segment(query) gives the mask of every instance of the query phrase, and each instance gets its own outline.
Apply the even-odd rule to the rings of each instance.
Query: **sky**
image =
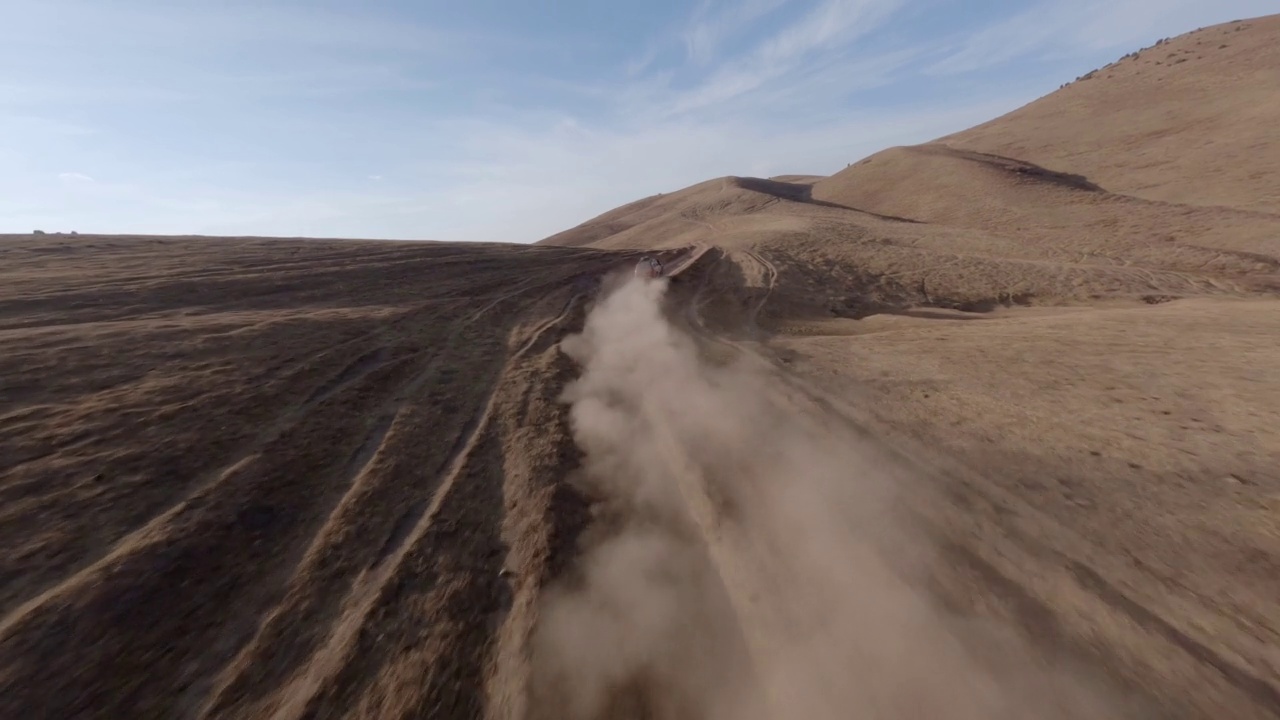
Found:
[[[1199,27],[1278,11],[1275,0],[670,0],[535,3],[514,0],[0,0],[0,232],[255,235],[532,242],[639,198],[727,175],[828,174],[886,147],[927,141],[1001,115],[1133,50]]]

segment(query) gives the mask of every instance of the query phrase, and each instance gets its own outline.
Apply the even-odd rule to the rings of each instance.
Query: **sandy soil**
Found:
[[[0,236],[0,717],[692,719],[697,718],[1270,718],[1280,709],[1280,218],[1269,205],[1276,147],[1240,144],[1160,170],[1161,188],[1144,185],[1141,142],[1105,156],[1070,151],[1063,126],[1042,124],[1033,106],[1002,128],[884,152],[831,177],[723,178],[627,205],[533,246],[216,238]],[[1223,63],[1177,62],[1161,101],[1183,108],[1210,79],[1225,96],[1274,93],[1261,51]],[[1094,116],[1151,84],[1112,68],[1131,88],[1112,94],[1105,73],[1060,91]],[[657,283],[627,282],[640,252],[659,250],[673,277]],[[1228,31],[1242,47],[1266,48],[1280,28],[1273,18]],[[1222,172],[1199,196],[1178,172]],[[1193,117],[1178,127],[1186,144],[1202,125]]]

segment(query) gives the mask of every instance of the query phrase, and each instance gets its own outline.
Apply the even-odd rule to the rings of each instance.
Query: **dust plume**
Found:
[[[585,455],[580,483],[599,508],[576,576],[547,594],[534,646],[533,716],[588,720],[629,717],[776,720],[781,718],[968,719],[1108,717],[1093,695],[1066,678],[1029,669],[997,676],[971,659],[940,612],[885,561],[882,547],[919,543],[890,513],[893,488],[846,429],[747,357],[727,364],[708,362],[695,339],[669,322],[663,311],[666,282],[633,281],[608,294],[590,314],[582,333],[565,341],[564,350],[583,366],[582,375],[566,390],[575,438]]]

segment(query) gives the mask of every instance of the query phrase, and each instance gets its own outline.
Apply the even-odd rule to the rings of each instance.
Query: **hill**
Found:
[[[972,229],[1018,242],[1025,250],[1006,249],[1006,257],[1026,256],[1080,264],[1092,260],[1132,264],[1173,272],[1231,274],[1269,284],[1280,265],[1280,240],[1275,233],[1280,216],[1261,212],[1200,205],[1180,205],[1109,192],[1084,176],[1051,170],[1015,158],[958,149],[940,142],[916,147],[893,148],[863,160],[813,186],[813,197],[832,203],[856,206],[946,227]]]
[[[1130,54],[1071,83],[1059,91],[1004,116],[938,140],[957,149],[996,154],[1082,176],[1112,192],[1171,203],[1226,207],[1280,213],[1280,34],[1280,14],[1200,29]]]
[[[627,205],[540,241],[544,244],[638,249],[706,245],[765,254],[781,273],[814,281],[785,283],[772,305],[856,317],[878,308],[926,305],[954,308],[986,307],[1011,301],[1035,304],[1267,292],[1280,288],[1280,215],[1274,206],[1280,183],[1280,61],[1280,15],[1199,30],[1129,56],[1000,119],[915,147],[892,148],[855,163],[831,177],[723,178]],[[817,278],[826,273],[844,276],[839,285],[852,292],[835,295]]]

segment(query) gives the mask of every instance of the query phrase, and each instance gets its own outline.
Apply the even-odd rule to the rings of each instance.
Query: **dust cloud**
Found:
[[[1017,661],[998,673],[976,663],[954,634],[954,624],[885,560],[881,548],[925,543],[892,517],[893,486],[848,431],[751,362],[710,362],[694,338],[670,323],[663,312],[667,281],[627,281],[593,308],[582,332],[562,345],[584,370],[566,392],[575,439],[586,456],[579,482],[598,508],[575,575],[547,593],[533,645],[532,716],[587,720],[617,718],[778,720],[785,718],[1048,720],[1110,717],[1095,695],[1070,678]],[[1003,647],[1019,652],[1006,636]]]

